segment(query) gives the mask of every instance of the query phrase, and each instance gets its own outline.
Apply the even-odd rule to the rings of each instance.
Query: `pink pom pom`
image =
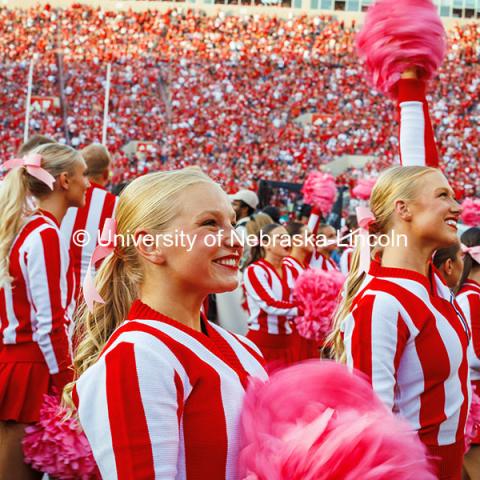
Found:
[[[479,435],[480,431],[480,398],[473,387],[472,389],[472,396],[470,408],[465,428],[465,451],[466,453],[469,449],[473,440]]]
[[[359,199],[364,200],[369,200],[371,195],[372,190],[375,185],[377,178],[369,178],[359,179],[356,185],[352,190],[352,196]]]
[[[64,419],[67,414],[67,410],[60,406],[56,397],[45,395],[44,402],[40,411],[40,420],[36,425],[27,427],[23,442],[25,461],[37,470],[47,474],[59,480],[100,480],[101,477],[97,467],[88,441],[75,418]]]
[[[305,203],[316,206],[318,207],[324,216],[330,213],[337,194],[335,179],[331,174],[325,173],[318,171],[312,171],[308,176],[303,186],[302,191]]]
[[[363,479],[376,480],[390,479],[395,480],[433,480],[437,477],[431,473],[424,447],[411,427],[388,411],[375,394],[365,378],[350,373],[345,366],[332,362],[315,360],[301,363],[275,372],[265,384],[256,379],[247,390],[241,419],[242,433],[242,447],[239,460],[240,476],[243,480],[328,480],[332,479],[353,480]]]
[[[295,321],[299,334],[308,339],[315,340],[322,340],[331,331],[333,314],[338,304],[339,294],[345,281],[344,275],[336,271],[326,271],[319,269],[308,269],[301,273],[296,282],[294,289],[294,295],[300,306],[303,311],[303,315],[296,318]]]
[[[469,226],[480,226],[480,199],[466,198],[461,205],[462,207],[462,211],[461,218],[462,222]]]
[[[357,36],[357,48],[359,56],[364,58],[367,76],[376,88],[385,93],[392,93],[392,87],[400,79],[401,73],[410,67],[418,67],[421,71],[421,75],[426,79],[431,78],[442,63],[446,52],[446,34],[435,5],[429,0],[379,0],[368,9],[363,27]]]

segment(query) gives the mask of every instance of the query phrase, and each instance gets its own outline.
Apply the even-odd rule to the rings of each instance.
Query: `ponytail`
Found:
[[[116,329],[125,320],[133,302],[138,296],[138,288],[143,278],[139,264],[136,271],[115,253],[105,259],[96,275],[95,284],[97,290],[105,303],[94,303],[93,312],[89,311],[84,301],[76,313],[74,338],[77,342],[74,351],[73,363],[76,379],[96,362],[110,337]],[[63,396],[64,404],[73,407],[71,395],[74,384],[73,382],[65,387]]]
[[[28,208],[27,199],[28,189],[25,169],[21,168],[15,168],[8,173],[3,182],[0,191],[0,213],[2,220],[2,227],[0,230],[0,289],[11,280],[9,269],[9,253],[13,242],[24,222],[24,216]]]
[[[2,220],[2,228],[0,232],[0,288],[12,280],[9,274],[9,254],[14,240],[23,226],[26,216],[31,215],[33,211],[30,201],[30,196],[41,198],[50,194],[52,189],[41,180],[29,174],[25,167],[19,166],[9,171],[4,180],[0,192],[0,213]],[[82,159],[81,155],[71,147],[55,143],[40,144],[29,153],[41,155],[42,168],[55,178],[63,172],[72,173],[76,162]]]
[[[343,297],[337,308],[333,318],[333,328],[325,343],[332,346],[332,354],[335,359],[340,362],[345,363],[346,360],[342,329],[342,323],[349,313],[354,299],[360,288],[366,275],[365,272],[359,272],[360,262],[360,258],[361,242],[358,241],[352,254],[351,267],[345,283],[345,287],[343,293]]]

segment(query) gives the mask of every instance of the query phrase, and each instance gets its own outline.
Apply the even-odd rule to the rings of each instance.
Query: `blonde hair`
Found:
[[[424,176],[430,173],[438,172],[436,168],[419,166],[409,166],[405,167],[397,166],[388,169],[380,175],[372,191],[370,199],[370,207],[376,220],[375,224],[370,229],[370,234],[382,234],[387,233],[391,230],[395,203],[398,199],[411,200],[417,196],[419,183]],[[349,314],[353,301],[361,286],[365,276],[364,272],[359,273],[360,259],[360,241],[356,246],[352,256],[350,272],[347,277],[343,297],[334,316],[332,332],[329,336],[326,343],[332,345],[334,357],[340,361],[345,361],[344,345],[341,333],[341,325],[343,321]]]
[[[8,172],[4,180],[0,192],[0,212],[2,220],[2,228],[0,232],[0,288],[7,282],[12,281],[9,272],[9,255],[12,244],[22,227],[26,216],[32,214],[32,209],[28,201],[29,196],[40,198],[50,195],[52,191],[47,185],[28,173],[25,167],[17,167]],[[29,152],[33,154],[38,154],[42,157],[41,166],[56,178],[63,172],[73,173],[75,163],[82,159],[81,154],[69,146],[53,143],[39,145]]]
[[[138,288],[144,280],[144,272],[134,242],[125,242],[125,245],[117,246],[116,252],[105,259],[96,275],[95,286],[105,303],[95,303],[93,312],[89,312],[84,303],[80,308],[76,320],[75,336],[78,340],[78,345],[75,349],[73,362],[76,379],[96,362],[107,341],[118,326],[124,321],[133,302],[138,296]],[[120,195],[115,215],[117,223],[117,235],[125,237],[140,228],[155,232],[163,232],[178,214],[179,207],[178,197],[188,187],[203,183],[218,185],[197,167],[188,167],[180,170],[153,173],[137,178],[126,187]],[[65,386],[64,402],[72,407],[71,394],[74,383]]]

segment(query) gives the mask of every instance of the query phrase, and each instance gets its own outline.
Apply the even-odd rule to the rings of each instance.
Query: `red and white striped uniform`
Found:
[[[422,80],[410,79],[401,79],[398,83],[398,88],[397,107],[400,119],[399,126],[400,154],[401,162],[402,166],[423,165],[438,167],[439,161],[425,93],[425,82]]]
[[[77,300],[92,255],[94,250],[97,245],[99,232],[101,233],[106,219],[113,217],[118,198],[101,186],[90,181],[91,186],[86,193],[86,202],[84,207],[80,208],[70,207],[61,224],[61,232],[69,246],[75,277],[76,292],[75,297]],[[84,245],[80,245],[83,241],[81,237],[76,237],[76,232],[83,230],[88,233],[85,238],[90,240]]]
[[[310,261],[310,268],[317,268],[326,271],[340,271],[335,261],[321,253],[317,252],[314,252]]]
[[[354,300],[349,316],[344,320],[343,331],[348,365],[365,373],[371,380],[374,389],[386,406],[406,419],[418,431],[420,439],[428,446],[452,445],[463,440],[470,393],[467,354],[470,333],[468,325],[448,288],[435,271],[430,279],[414,271],[383,267],[375,260],[371,265],[370,273],[374,277],[369,277]]]
[[[285,277],[280,278],[274,267],[264,259],[260,260],[250,265],[244,272],[244,285],[249,313],[249,329],[255,331],[261,331],[270,334],[292,334],[292,329],[289,323],[289,318],[297,316],[298,310],[294,303],[290,302],[290,290]]]
[[[295,258],[291,256],[288,256],[283,259],[282,263],[284,267],[284,271],[286,272],[286,277],[287,283],[291,291],[293,290],[296,281],[300,274],[309,267],[304,265]]]
[[[73,298],[73,274],[67,249],[62,239],[58,223],[53,215],[44,211],[29,217],[12,244],[9,256],[9,273],[13,280],[0,290],[0,300],[1,340],[3,345],[25,345],[34,358],[40,350],[51,375],[56,374],[70,366],[71,358],[67,331],[70,324],[69,308]]]
[[[103,478],[110,480],[173,480],[229,480],[238,479],[237,464],[240,444],[239,431],[239,417],[249,376],[267,379],[260,353],[251,342],[202,319],[204,333],[196,331],[151,309],[140,301],[135,301],[126,320],[112,335],[98,360],[77,381],[73,396],[78,409],[80,422],[86,434]]]
[[[354,250],[353,248],[349,247],[343,251],[341,256],[340,259],[340,272],[346,276],[349,272],[351,267],[351,262]]]
[[[457,295],[456,299],[464,315],[469,323],[472,333],[472,340],[470,343],[468,354],[470,370],[471,380],[476,382],[480,380],[480,284],[474,280],[468,279],[463,286]],[[479,390],[476,394],[480,394]]]
[[[307,262],[311,268],[319,268],[326,271],[339,270],[337,264],[331,259],[319,252],[313,251],[314,252],[307,257]],[[319,227],[321,223],[321,212],[318,207],[314,207],[309,218],[307,226],[315,237],[318,233]]]

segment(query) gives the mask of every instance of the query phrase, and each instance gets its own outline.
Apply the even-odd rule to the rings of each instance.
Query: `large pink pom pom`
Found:
[[[101,477],[97,467],[88,441],[75,418],[64,419],[67,414],[67,410],[60,406],[56,397],[44,395],[44,402],[40,411],[40,420],[36,425],[27,427],[23,442],[25,462],[32,465],[35,469],[47,474],[59,480],[100,480]]]
[[[335,178],[330,174],[317,171],[312,171],[308,176],[303,186],[302,191],[305,203],[316,206],[318,207],[324,216],[329,214],[335,201],[337,192]]]
[[[375,184],[377,179],[369,177],[371,178],[358,179],[356,186],[352,190],[352,196],[359,199],[364,200],[369,200],[371,195],[372,190]]]
[[[326,271],[319,269],[308,269],[300,274],[295,284],[294,291],[294,295],[300,306],[303,311],[303,315],[296,318],[295,321],[298,333],[307,339],[316,340],[321,340],[325,338],[332,329],[332,320],[334,312],[338,304],[339,294],[345,281],[345,277],[342,273],[335,271]]]
[[[241,419],[242,433],[242,449],[240,455],[240,479],[247,480],[329,480],[333,479],[352,480],[364,479],[375,480],[433,480],[437,478],[431,473],[424,447],[411,427],[388,411],[376,396],[366,379],[350,373],[347,368],[334,362],[313,360],[275,372],[265,384],[256,379],[247,391]]]
[[[465,451],[466,453],[469,449],[473,440],[479,435],[480,431],[480,398],[475,389],[472,388],[472,396],[470,408],[465,428]]]
[[[427,79],[431,77],[442,63],[446,50],[446,34],[435,5],[429,0],[379,0],[368,9],[363,27],[357,36],[357,48],[359,56],[364,58],[367,75],[376,88],[385,93],[392,93],[392,87],[400,79],[401,73],[410,67],[418,67],[421,72],[421,76]]]
[[[462,222],[469,226],[480,226],[480,199],[467,198],[461,203],[462,208],[462,212],[461,217]]]

